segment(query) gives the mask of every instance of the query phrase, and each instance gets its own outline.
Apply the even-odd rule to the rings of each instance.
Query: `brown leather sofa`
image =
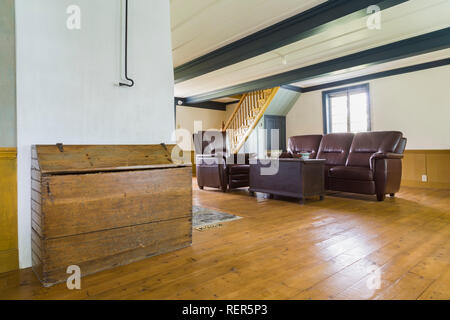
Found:
[[[227,153],[227,136],[225,132],[219,131],[201,131],[193,135],[194,145],[196,156],[196,170],[197,182],[200,189],[205,187],[219,188],[225,193],[229,187],[231,189],[249,186],[249,154],[234,154],[232,155]]]
[[[354,134],[352,133],[338,133],[334,134],[330,134],[323,136],[319,148],[316,159],[326,159],[324,176],[325,178],[325,189],[329,189],[329,171],[332,167],[339,166],[345,166],[349,151],[353,140]]]
[[[311,153],[311,158],[325,159],[325,188],[329,190],[367,194],[376,194],[379,201],[384,201],[386,193],[392,196],[399,190],[401,181],[403,152],[406,145],[406,141],[401,132],[393,131],[378,131],[380,132],[346,133],[327,134],[321,138],[319,146],[315,149],[317,135],[311,136],[297,136],[289,138],[289,150],[291,156],[295,156],[292,150],[303,150]]]

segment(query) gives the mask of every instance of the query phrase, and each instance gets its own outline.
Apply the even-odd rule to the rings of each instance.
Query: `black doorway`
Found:
[[[272,150],[271,141],[271,136],[270,134],[272,129],[278,129],[279,131],[279,149],[285,151],[286,151],[286,117],[284,116],[266,115],[264,117],[264,127],[267,131],[266,132],[266,142],[267,150]]]

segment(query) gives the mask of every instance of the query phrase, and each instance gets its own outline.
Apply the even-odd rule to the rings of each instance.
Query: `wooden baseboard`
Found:
[[[450,183],[443,183],[429,182],[425,182],[409,180],[402,180],[401,185],[401,186],[412,187],[424,188],[437,189],[450,189]]]

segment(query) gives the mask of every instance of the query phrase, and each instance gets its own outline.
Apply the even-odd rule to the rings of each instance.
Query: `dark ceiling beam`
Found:
[[[212,100],[232,95],[285,85],[332,74],[339,71],[358,66],[369,66],[392,61],[443,49],[450,47],[450,28],[446,28],[440,30],[385,45],[363,51],[301,68],[240,84],[206,93],[185,98],[188,103],[195,103]]]
[[[251,58],[323,32],[362,17],[367,16],[367,8],[372,5],[377,5],[383,10],[407,1],[408,0],[330,0],[299,14],[264,29],[193,60],[175,68],[174,71],[175,83],[182,82]]]
[[[299,93],[303,92],[303,88],[297,86],[291,85],[282,85],[281,88],[286,89],[292,91],[298,92]]]
[[[204,109],[217,110],[222,111],[226,111],[226,108],[227,104],[225,103],[213,101],[207,101],[196,103],[190,103],[185,100],[187,99],[175,97],[175,106],[192,107]]]
[[[408,73],[439,67],[447,65],[450,65],[450,58],[446,58],[448,59],[443,59],[414,65],[375,73],[370,74],[343,80],[331,82],[314,86],[307,87],[303,87],[302,90],[303,93],[320,90],[361,82],[366,81],[398,75]]]

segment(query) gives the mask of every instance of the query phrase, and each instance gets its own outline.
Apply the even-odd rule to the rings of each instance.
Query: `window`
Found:
[[[323,98],[324,132],[327,133],[354,132],[352,133],[370,131],[371,129],[370,109],[369,96],[369,85],[367,84],[327,91],[322,92]]]

